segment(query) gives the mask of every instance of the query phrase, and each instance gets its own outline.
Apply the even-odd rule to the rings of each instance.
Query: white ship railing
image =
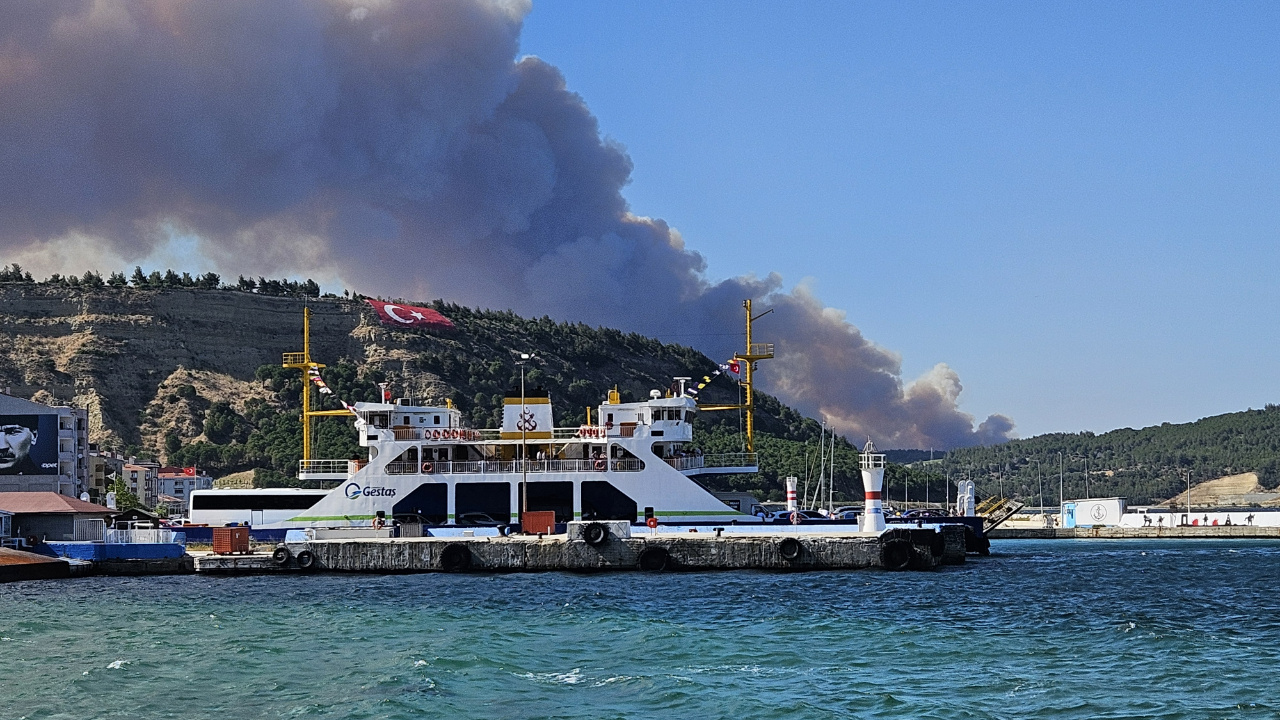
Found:
[[[362,461],[348,460],[300,460],[299,467],[299,473],[322,474],[353,474],[361,467],[367,463]]]
[[[386,470],[387,474],[479,474],[554,473],[596,473],[610,470],[616,472],[638,472],[644,469],[644,462],[636,458],[612,460],[601,458],[597,459],[561,459],[518,461],[467,461],[441,462],[427,461],[422,463],[400,462],[387,463]]]
[[[390,428],[374,428],[373,430],[389,430],[396,441],[415,440],[470,443],[501,440],[504,432],[499,429],[483,429],[419,427],[394,427]],[[559,440],[590,439],[602,440],[609,434],[619,434],[610,431],[603,426],[584,426],[576,428],[552,428],[552,439]]]
[[[663,459],[670,465],[677,470],[683,471],[696,469],[719,468],[757,467],[757,453],[724,453],[722,454],[698,455]]]

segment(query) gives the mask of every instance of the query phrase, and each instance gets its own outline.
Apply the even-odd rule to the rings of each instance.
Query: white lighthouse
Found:
[[[861,471],[865,496],[865,508],[860,526],[861,532],[881,532],[886,528],[882,505],[882,494],[885,465],[885,456],[877,451],[872,441],[869,439],[860,456]]]

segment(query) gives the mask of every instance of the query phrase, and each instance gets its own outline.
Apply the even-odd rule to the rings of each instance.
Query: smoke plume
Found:
[[[39,265],[136,261],[178,237],[198,237],[198,252],[227,274],[311,273],[335,276],[363,293],[449,300],[659,334],[678,326],[686,336],[707,335],[699,347],[719,360],[737,348],[717,333],[740,324],[743,297],[777,310],[767,329],[780,355],[762,374],[766,389],[803,410],[827,415],[840,430],[893,447],[949,447],[1001,441],[1013,430],[1008,418],[993,415],[978,426],[958,408],[959,377],[943,364],[912,383],[903,383],[898,356],[869,342],[839,311],[826,307],[802,287],[788,290],[777,275],[708,282],[703,258],[663,221],[634,215],[620,193],[632,170],[623,149],[602,137],[595,118],[554,67],[534,57],[519,57],[519,34],[528,3],[491,0],[272,2],[100,2],[67,0],[0,5],[0,251]]]

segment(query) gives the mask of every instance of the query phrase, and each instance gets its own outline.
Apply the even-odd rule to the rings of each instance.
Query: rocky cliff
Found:
[[[290,401],[257,376],[260,366],[281,364],[281,353],[302,350],[303,303],[312,309],[312,357],[322,363],[352,362],[362,375],[375,369],[392,381],[398,394],[435,400],[453,399],[477,426],[489,424],[500,395],[518,375],[513,352],[534,349],[540,356],[529,379],[559,389],[560,412],[581,414],[583,405],[596,403],[614,383],[634,397],[668,385],[673,375],[703,375],[715,366],[697,351],[615,331],[436,304],[458,326],[445,334],[383,328],[366,302],[339,298],[304,299],[267,296],[233,290],[107,288],[89,289],[30,283],[0,283],[0,387],[19,397],[77,405],[90,410],[91,441],[118,448],[133,446],[162,457],[165,436],[175,435],[182,444],[203,440],[206,415],[212,403],[226,402],[238,413],[254,398],[281,408]]]

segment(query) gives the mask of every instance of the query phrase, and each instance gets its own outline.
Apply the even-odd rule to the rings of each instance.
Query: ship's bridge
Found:
[[[365,446],[391,440],[415,440],[429,438],[431,432],[458,431],[462,429],[462,417],[459,411],[450,407],[418,405],[410,398],[402,398],[393,403],[378,403],[358,402],[354,404],[357,430],[361,446]]]

